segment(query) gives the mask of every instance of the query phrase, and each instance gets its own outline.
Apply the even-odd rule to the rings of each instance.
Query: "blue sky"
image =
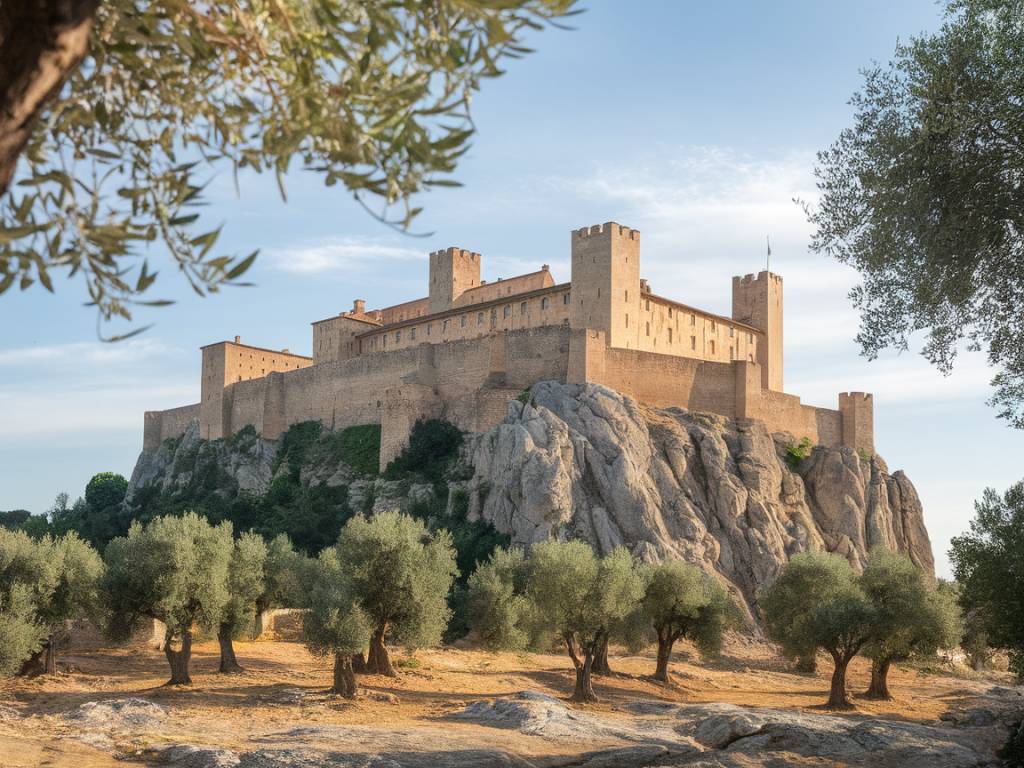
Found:
[[[793,197],[814,200],[813,152],[827,146],[850,120],[849,96],[859,86],[859,68],[890,57],[896,41],[939,26],[940,6],[925,0],[834,2],[592,2],[571,31],[548,30],[531,40],[538,53],[509,65],[506,77],[486,83],[473,102],[479,134],[456,176],[466,187],[421,196],[420,239],[397,234],[369,218],[345,193],[299,171],[288,176],[289,203],[282,204],[272,178],[243,176],[239,198],[227,170],[212,179],[208,221],[225,224],[224,247],[239,254],[260,247],[262,255],[249,275],[258,285],[203,299],[191,296],[168,267],[153,290],[179,302],[138,318],[157,325],[142,337],[114,346],[97,342],[94,312],[82,306],[82,286],[58,281],[56,297],[35,290],[0,298],[0,509],[45,510],[59,490],[78,496],[93,473],[109,469],[129,476],[142,443],[142,412],[198,401],[200,345],[239,334],[248,343],[309,353],[312,322],[350,307],[356,297],[374,307],[424,295],[428,251],[453,244],[482,252],[488,280],[550,264],[557,280],[568,279],[569,231],[611,219],[642,230],[642,271],[659,293],[727,314],[731,276],[763,268],[765,235],[772,238],[772,267],[786,279],[786,389],[813,404],[834,407],[839,390],[875,392],[877,449],[893,470],[904,469],[918,488],[942,574],[949,537],[964,529],[984,486],[1003,488],[1017,480],[1024,434],[1008,429],[985,404],[990,374],[979,355],[965,355],[955,375],[944,379],[914,352],[867,362],[852,342],[857,322],[846,296],[857,275],[806,250],[810,231]]]

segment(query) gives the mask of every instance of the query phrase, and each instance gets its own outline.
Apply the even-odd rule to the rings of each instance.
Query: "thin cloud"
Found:
[[[342,238],[277,250],[270,253],[270,262],[273,267],[281,271],[305,275],[360,271],[364,271],[371,266],[379,266],[379,261],[404,262],[420,262],[427,258],[428,248],[417,249],[389,244],[381,241],[361,238]]]
[[[115,343],[95,342],[80,342],[56,345],[46,345],[4,349],[0,349],[0,366],[5,367],[61,363],[76,364],[114,364],[133,363],[179,352],[154,339],[130,340]]]

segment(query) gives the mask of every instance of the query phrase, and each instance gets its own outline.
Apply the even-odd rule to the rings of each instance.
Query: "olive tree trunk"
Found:
[[[25,148],[37,119],[44,109],[46,101],[56,94],[68,77],[79,65],[87,53],[94,15],[100,0],[4,0],[0,5],[0,196],[6,193],[11,183],[19,156]]]
[[[669,664],[675,640],[668,632],[658,631],[658,643],[656,669],[653,679],[666,683],[670,683]]]
[[[371,637],[366,668],[369,674],[376,674],[397,677],[397,673],[391,663],[389,654],[385,644],[387,626],[386,624],[376,628]]]
[[[357,690],[355,674],[353,668],[353,656],[345,653],[335,653],[334,662],[332,692],[350,699],[355,698]]]
[[[573,663],[576,675],[574,692],[572,697],[572,701],[583,702],[595,702],[599,700],[593,688],[592,681],[592,676],[595,646],[590,645],[583,648],[584,656],[582,660],[576,650],[575,639],[571,633],[566,633],[563,637],[568,653]]]
[[[240,673],[244,671],[243,667],[238,663],[233,646],[232,628],[228,625],[222,624],[219,629],[218,634],[218,640],[220,648],[220,657],[219,672],[224,673]]]
[[[611,675],[612,671],[609,664],[608,657],[608,648],[609,642],[606,636],[599,644],[595,653],[592,669],[592,673],[600,675]]]
[[[367,665],[368,667],[366,656],[363,652],[360,652],[351,656],[351,661],[353,672],[357,674],[367,674]]]
[[[182,635],[179,649],[174,649],[173,636],[169,630],[165,638],[164,652],[171,669],[171,676],[166,685],[191,685],[192,681],[189,672],[189,668],[191,653],[192,639],[191,630],[184,630]]]
[[[23,662],[17,675],[24,677],[34,677],[43,674],[45,670],[45,666],[43,657],[46,652],[46,647],[34,652]]]
[[[865,695],[867,698],[887,700],[892,698],[888,686],[888,675],[892,662],[891,658],[880,661],[873,661],[872,664],[870,685]]]
[[[851,709],[852,705],[847,695],[846,686],[846,676],[848,665],[852,656],[845,654],[833,653],[834,669],[831,681],[830,694],[827,706],[833,709]]]

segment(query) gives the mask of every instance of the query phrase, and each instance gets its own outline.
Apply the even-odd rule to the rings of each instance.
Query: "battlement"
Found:
[[[640,231],[612,222],[605,223],[581,228],[573,231],[573,239],[582,239],[596,237],[600,236],[607,237],[615,236],[620,238],[639,241],[640,237]]]
[[[751,285],[763,280],[769,280],[781,284],[782,280],[781,276],[771,272],[766,271],[762,271],[756,274],[752,273],[741,276],[733,276],[733,287]]]
[[[439,258],[445,256],[467,260],[479,263],[481,259],[481,254],[477,252],[473,252],[469,250],[453,246],[435,251],[429,253],[431,259]]]

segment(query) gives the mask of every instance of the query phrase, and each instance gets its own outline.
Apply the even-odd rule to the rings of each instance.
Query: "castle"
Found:
[[[676,406],[737,419],[759,419],[772,429],[827,446],[847,446],[873,454],[873,396],[860,392],[839,393],[837,410],[807,406],[783,390],[783,280],[769,271],[732,279],[732,316],[721,316],[657,295],[640,273],[640,232],[612,222],[571,232],[571,282],[556,284],[546,264],[537,272],[488,283],[481,279],[481,254],[454,247],[430,253],[427,297],[368,312],[363,300],[355,300],[351,310],[313,323],[313,357],[242,344],[240,337],[202,347],[201,400],[197,404],[145,414],[144,450],[154,450],[166,439],[182,435],[192,420],[198,419],[202,439],[222,439],[251,424],[264,438],[278,438],[291,424],[316,419],[332,430],[362,424],[381,424],[381,468],[402,449],[417,418],[445,418],[466,431],[483,432],[504,419],[508,401],[539,380],[601,384],[656,407]]]

